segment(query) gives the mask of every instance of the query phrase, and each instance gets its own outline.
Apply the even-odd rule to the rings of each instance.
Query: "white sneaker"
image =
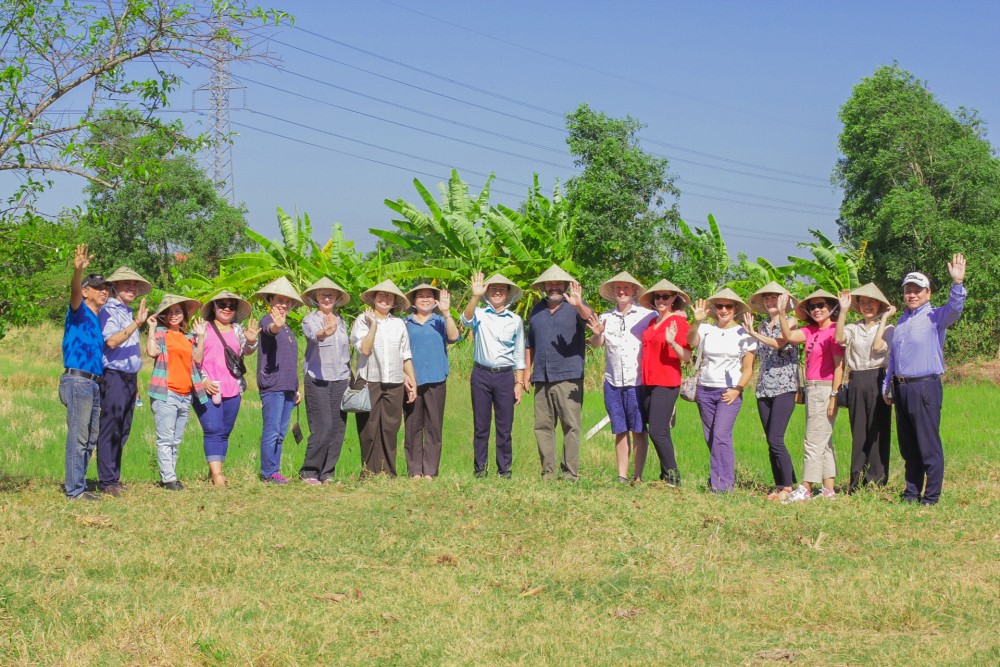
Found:
[[[833,490],[823,487],[820,494],[816,494],[815,498],[822,499],[831,500],[835,500],[837,497],[837,493]]]
[[[809,489],[802,485],[798,485],[791,493],[781,504],[787,504],[795,502],[804,501],[811,499],[812,495]]]

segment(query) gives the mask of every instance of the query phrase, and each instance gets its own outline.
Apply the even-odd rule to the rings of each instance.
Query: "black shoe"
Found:
[[[123,488],[119,485],[110,485],[101,489],[101,493],[115,497],[120,497],[123,493]]]
[[[485,468],[483,469],[474,471],[474,477],[479,479],[486,478],[488,474],[487,470]]]
[[[101,498],[97,494],[87,491],[85,491],[69,499],[74,500],[97,501]]]
[[[162,488],[167,490],[176,491],[182,490],[184,487],[180,482],[175,480],[176,481],[164,482],[160,482],[158,485]]]
[[[508,472],[504,472],[498,473],[498,477],[502,479],[511,479],[512,475],[510,471],[506,471]]]
[[[679,470],[675,469],[670,469],[663,475],[661,475],[661,481],[665,482],[667,486],[676,487],[680,485],[680,477]]]

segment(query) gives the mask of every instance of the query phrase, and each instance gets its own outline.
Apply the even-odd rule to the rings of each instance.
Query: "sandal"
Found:
[[[215,486],[223,487],[227,485],[227,480],[221,473],[211,476],[211,483]]]

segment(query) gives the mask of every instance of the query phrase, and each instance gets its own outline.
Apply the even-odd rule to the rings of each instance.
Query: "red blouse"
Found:
[[[677,322],[677,331],[676,340],[685,348],[690,349],[687,340],[689,324],[683,316],[673,314],[658,326],[654,319],[643,333],[642,342],[642,384],[646,386],[657,386],[676,387],[681,384],[681,361],[673,347],[667,343],[665,335],[666,328],[673,322]]]

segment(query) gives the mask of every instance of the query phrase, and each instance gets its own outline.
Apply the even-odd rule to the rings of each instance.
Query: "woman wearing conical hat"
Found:
[[[410,342],[416,383],[416,399],[404,406],[404,447],[408,474],[411,478],[432,479],[438,475],[442,448],[442,433],[449,371],[448,345],[458,342],[459,332],[451,310],[450,292],[423,282],[409,291],[406,296],[412,305],[411,312],[405,321]]]
[[[364,292],[360,298],[369,306],[355,321],[351,329],[350,342],[358,354],[358,377],[367,383],[371,405],[371,411],[355,413],[362,457],[363,476],[385,473],[391,477],[396,477],[397,434],[401,425],[404,401],[413,402],[416,397],[416,385],[410,345],[405,323],[392,312],[408,310],[410,302],[392,280],[386,280]]]
[[[298,346],[296,338],[287,321],[287,316],[293,309],[302,305],[298,292],[286,277],[281,276],[261,289],[254,295],[266,303],[269,311],[260,321],[260,343],[258,348],[257,381],[261,399],[263,420],[260,444],[260,478],[265,482],[275,484],[285,484],[289,481],[280,473],[283,442],[288,430],[292,410],[301,400],[298,381]]]
[[[800,388],[798,346],[782,337],[779,318],[786,318],[791,329],[796,329],[799,323],[787,314],[793,304],[783,312],[777,308],[779,296],[783,294],[791,296],[785,287],[776,282],[771,282],[754,293],[749,300],[751,310],[767,317],[755,331],[753,317],[749,311],[744,316],[744,328],[759,342],[757,356],[760,360],[756,389],[758,412],[768,445],[770,462],[775,485],[774,489],[766,498],[770,500],[783,501],[789,497],[797,481],[791,457],[785,444],[785,433],[796,404],[796,396]]]
[[[835,339],[846,348],[845,358],[850,374],[847,399],[852,435],[851,473],[848,489],[849,494],[862,484],[885,485],[888,479],[891,435],[891,407],[882,400],[881,391],[888,365],[888,353],[895,327],[887,323],[897,311],[873,282],[852,291],[845,290],[840,293],[840,313],[837,320]],[[845,324],[848,310],[862,314],[863,321]]]
[[[301,300],[317,309],[302,318],[302,330],[307,342],[303,365],[303,381],[307,420],[310,433],[299,476],[305,484],[314,485],[333,482],[347,427],[347,414],[341,410],[342,399],[350,381],[350,368],[351,356],[346,324],[338,310],[351,299],[344,289],[325,276],[301,293]]]
[[[814,497],[836,499],[834,487],[836,472],[836,461],[832,439],[834,424],[837,413],[837,394],[842,381],[844,348],[835,339],[835,320],[839,307],[837,298],[821,288],[808,296],[795,307],[795,312],[800,321],[806,322],[805,326],[793,331],[785,318],[780,318],[782,337],[791,342],[805,344],[805,388],[806,428],[802,482],[783,503],[804,501]],[[783,294],[779,297],[778,308],[783,311],[790,303],[790,296]],[[813,485],[822,483],[819,493],[813,494]]]
[[[227,486],[227,480],[223,474],[223,465],[228,454],[229,440],[242,403],[242,395],[247,386],[246,378],[237,371],[235,375],[227,362],[226,347],[242,358],[256,350],[259,336],[258,322],[250,318],[253,309],[248,301],[229,291],[221,291],[201,307],[201,319],[192,326],[198,340],[193,359],[200,368],[206,390],[211,400],[205,404],[195,403],[194,407],[204,433],[204,450],[212,483],[216,486]],[[245,321],[245,329],[240,323]]]
[[[695,326],[688,331],[687,342],[691,348],[700,350],[700,376],[696,397],[705,439],[710,451],[710,491],[721,494],[735,489],[735,457],[733,443],[733,428],[742,404],[742,395],[752,375],[754,356],[758,346],[756,340],[742,327],[742,315],[750,309],[737,294],[726,287],[707,299],[701,299],[696,302],[694,313]],[[706,323],[708,316],[715,320],[714,324]]]
[[[593,347],[605,346],[605,371],[603,387],[604,399],[614,436],[619,483],[629,483],[628,469],[630,450],[634,451],[634,472],[631,480],[641,481],[647,450],[647,438],[645,430],[644,392],[642,384],[642,336],[649,324],[657,316],[652,310],[635,302],[643,290],[642,285],[627,272],[621,272],[599,286],[599,294],[615,306],[611,311],[589,317],[588,325],[593,333],[588,342]]]
[[[691,347],[686,343],[689,325],[684,309],[690,302],[690,297],[670,281],[663,278],[639,296],[639,304],[655,312],[656,316],[642,332],[641,372],[644,397],[643,410],[648,420],[650,438],[656,451],[660,465],[659,479],[672,487],[680,484],[680,475],[671,434],[671,423],[682,380],[682,365],[691,358]]]
[[[176,469],[179,446],[188,420],[193,399],[202,404],[209,402],[201,376],[193,360],[196,338],[188,329],[189,320],[201,306],[199,301],[167,293],[152,316],[147,320],[148,330],[146,353],[155,360],[148,393],[155,423],[157,459],[161,478],[159,485],[167,490],[181,490],[184,486],[177,480]]]

